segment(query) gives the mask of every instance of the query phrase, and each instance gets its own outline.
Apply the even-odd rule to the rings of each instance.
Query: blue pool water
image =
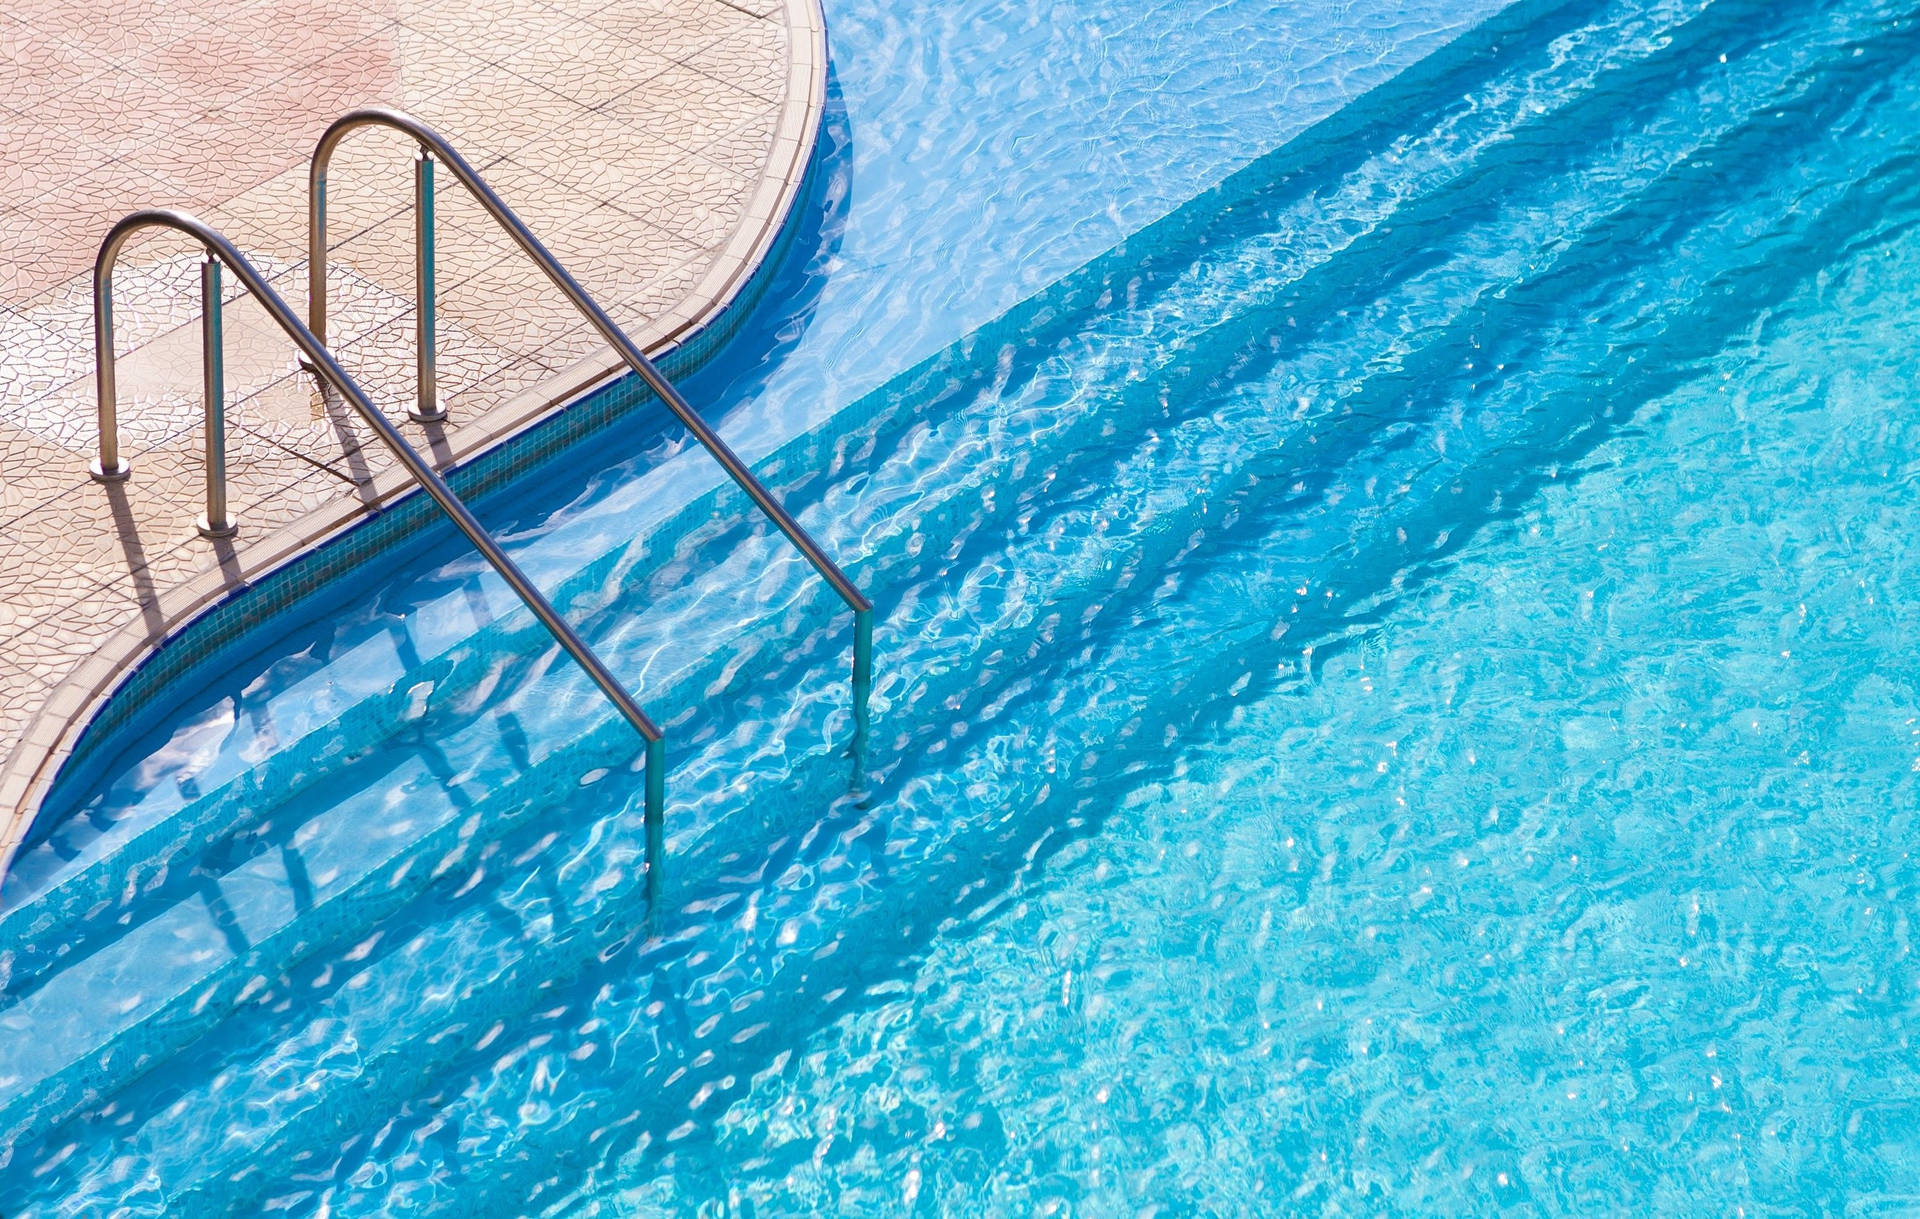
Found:
[[[846,757],[845,624],[799,569],[667,453],[561,463],[552,494],[489,503],[531,568],[673,726],[667,898],[647,923],[629,737],[451,546],[287,629],[138,742],[9,881],[0,1118],[18,1137],[0,1174],[7,1211],[734,1214],[1901,1210],[1919,1197],[1909,814],[1920,747],[1906,520],[1915,477],[1910,311],[1920,285],[1920,24],[1903,4],[1631,2],[1521,5],[1271,156],[1255,160],[1266,90],[1219,87],[1158,142],[1176,212],[1082,233],[1040,218],[937,310],[890,299],[876,264],[839,265],[890,225],[907,282],[932,283],[933,249],[899,228],[914,174],[863,211],[862,108],[881,126],[875,81],[927,71],[905,22],[837,13],[841,142],[799,291],[696,387],[781,430],[766,469],[883,608],[874,746],[862,769]],[[1272,22],[1231,6],[1140,9],[1172,63]],[[1056,62],[1046,24],[942,26],[941,63]],[[806,384],[841,395],[829,425],[773,400]],[[894,377],[848,371],[854,350],[932,356]],[[856,79],[847,43],[896,52]],[[1024,287],[1007,267],[1061,263]]]

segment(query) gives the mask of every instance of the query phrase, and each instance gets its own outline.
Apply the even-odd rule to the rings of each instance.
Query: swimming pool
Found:
[[[1535,4],[1508,14],[1006,312],[989,296],[910,324],[904,351],[937,350],[771,457],[790,501],[887,609],[874,747],[861,772],[848,760],[833,608],[730,513],[662,508],[664,547],[631,530],[675,474],[583,465],[564,507],[503,499],[518,553],[649,695],[666,673],[699,679],[680,699],[667,910],[641,935],[623,737],[566,673],[522,654],[511,608],[452,550],[302,626],[153,733],[51,844],[84,853],[199,811],[254,819],[95,916],[38,928],[14,950],[8,1021],[132,939],[121,913],[195,908],[240,966],[211,1003],[232,1013],[8,1164],[4,1184],[57,1212],[111,1200],[139,1208],[775,1213],[1232,1213],[1470,1209],[1840,1209],[1913,1196],[1906,827],[1916,736],[1903,521],[1914,355],[1900,333],[1916,280],[1915,21],[1895,4]],[[856,333],[825,287],[786,358],[707,375],[743,398],[821,371],[792,350]],[[364,730],[351,763],[301,740],[338,712]],[[859,243],[851,194],[818,242],[828,262]],[[228,781],[284,756],[284,806]],[[55,893],[69,874],[52,845],[12,883]],[[688,622],[728,641],[718,657],[674,642]],[[125,1002],[127,977],[100,972],[98,1001]],[[252,982],[267,946],[290,965]]]

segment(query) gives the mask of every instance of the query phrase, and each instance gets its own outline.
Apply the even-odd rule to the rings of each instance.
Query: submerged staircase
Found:
[[[630,729],[545,669],[541,629],[453,561],[415,582],[440,594],[406,617],[372,615],[317,663],[303,650],[276,663],[308,679],[250,685],[155,752],[166,763],[109,787],[14,872],[0,917],[0,1214],[450,1211],[483,1215],[567,1208],[579,1183],[698,1137],[729,1095],[872,987],[906,974],[928,938],[986,908],[1001,876],[1112,815],[1107,777],[1168,766],[1197,721],[1230,721],[1236,698],[1311,676],[1476,530],[1500,519],[1818,268],[1888,209],[1920,201],[1920,26],[1897,4],[1689,2],[1523,4],[863,401],[762,465],[761,474],[884,604],[886,654],[866,768],[844,755],[851,711],[825,660],[837,639],[803,569],[699,495],[636,536],[637,488],[558,522],[524,544],[524,562],[618,673],[642,673],[646,705],[691,742],[675,759],[665,897],[649,907]],[[764,573],[766,617],[714,625],[713,592]],[[727,556],[690,575],[692,553]]]

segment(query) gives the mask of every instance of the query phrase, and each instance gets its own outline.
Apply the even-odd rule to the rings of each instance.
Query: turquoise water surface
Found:
[[[1380,40],[1428,57],[1282,148],[1281,103],[1244,73],[1319,43],[1251,6],[1140,8],[1129,40],[1168,59],[1055,55],[1064,27],[999,8],[926,44],[889,12],[836,13],[839,80],[815,224],[763,318],[692,389],[765,427],[768,477],[881,609],[872,747],[850,759],[844,618],[790,558],[661,442],[609,468],[604,447],[482,511],[671,730],[666,897],[646,908],[632,738],[471,559],[434,541],[394,576],[299,618],[133,742],[8,880],[0,1197],[23,1213],[1158,1214],[1902,1211],[1920,1200],[1910,812],[1920,748],[1907,511],[1917,477],[1911,308],[1920,295],[1920,27],[1910,3],[1623,0],[1519,4],[1441,50],[1410,28]],[[944,78],[926,65],[1020,61],[1121,74],[1079,134],[1123,116],[1159,134],[1084,182],[986,123],[978,144],[1041,185],[1007,199],[1005,268],[980,236],[944,279],[904,200],[956,179],[899,170],[890,195],[862,153],[863,122],[895,123],[897,168],[921,155],[877,82]],[[1164,152],[1166,206],[1074,227],[1051,218],[1153,173]],[[1156,62],[1216,65],[1178,113],[1144,120]],[[887,295],[882,247],[907,284],[949,284],[950,297]],[[872,349],[897,353],[885,376],[846,370]],[[1032,141],[1074,139],[1032,117]]]

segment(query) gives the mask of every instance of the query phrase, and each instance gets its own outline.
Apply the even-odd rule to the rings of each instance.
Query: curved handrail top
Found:
[[[324,196],[321,189],[335,148],[353,130],[367,126],[383,126],[406,133],[443,160],[480,203],[639,376],[722,465],[726,471],[858,615],[869,614],[873,605],[761,484],[744,463],[683,398],[646,355],[626,335],[448,141],[429,125],[397,109],[375,106],[355,109],[335,120],[320,137],[309,165],[310,228],[314,228]]]
[[[394,453],[401,463],[586,673],[652,747],[664,740],[664,733],[640,707],[472,515],[431,466],[427,464],[247,258],[229,239],[192,214],[175,209],[144,209],[130,214],[111,227],[95,260],[96,321],[109,320],[107,284],[122,247],[131,235],[145,228],[169,228],[194,237],[228,267],[308,359],[316,372],[340,392]],[[108,333],[98,359],[106,366],[113,360],[112,336]]]

